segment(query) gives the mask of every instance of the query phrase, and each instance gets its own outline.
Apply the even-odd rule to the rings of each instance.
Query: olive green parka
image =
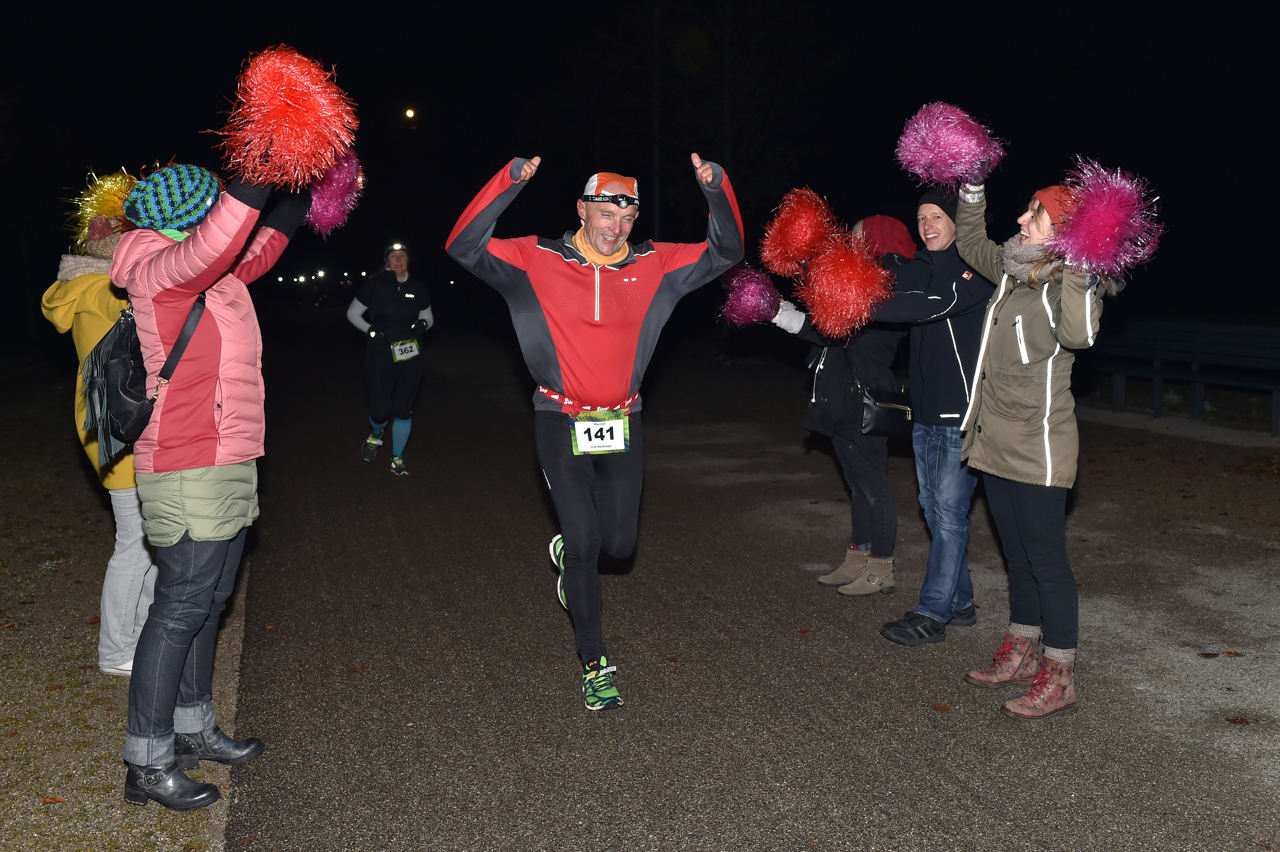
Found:
[[[962,456],[974,468],[1017,482],[1069,488],[1075,483],[1079,443],[1071,384],[1074,350],[1092,347],[1098,333],[1104,288],[1096,277],[1069,265],[1061,267],[1046,279],[1031,285],[1004,273],[1003,246],[988,239],[984,221],[985,195],[970,203],[962,192],[957,215],[957,246],[964,261],[989,280],[999,283],[988,304],[971,400],[962,425],[965,432]]]

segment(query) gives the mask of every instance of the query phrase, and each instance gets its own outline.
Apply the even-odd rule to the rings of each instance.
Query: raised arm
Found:
[[[985,222],[986,203],[983,188],[965,185],[960,191],[956,223],[957,227],[956,245],[962,259],[980,274],[993,282],[998,282],[1003,274],[1003,248],[988,237]]]
[[[445,248],[448,255],[468,270],[496,288],[501,289],[510,266],[525,267],[524,258],[535,240],[494,240],[493,233],[499,217],[534,175],[540,162],[540,156],[531,159],[515,158],[489,181],[463,212],[447,239]]]
[[[247,242],[270,191],[270,187],[246,185],[237,177],[217,199],[210,212],[189,237],[179,242],[173,242],[153,231],[137,231],[126,234],[114,258],[111,271],[111,279],[125,283],[137,282],[154,296],[164,291],[190,295],[206,291],[231,269]],[[155,251],[130,251],[126,243],[151,239],[162,240],[167,244]]]
[[[1059,320],[1055,329],[1057,340],[1063,347],[1073,349],[1084,349],[1092,346],[1100,329],[1100,318],[1103,308],[1102,299],[1105,289],[1096,276],[1072,266],[1068,266],[1064,269],[1061,289],[1059,293]]]
[[[695,153],[690,156],[695,169],[695,177],[708,205],[709,215],[706,240],[702,243],[669,245],[664,260],[664,282],[682,295],[715,279],[740,261],[745,251],[744,231],[738,206],[731,183],[719,164],[703,160]]]

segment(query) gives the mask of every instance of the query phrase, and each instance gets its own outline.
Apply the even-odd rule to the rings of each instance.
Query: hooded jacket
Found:
[[[834,341],[826,338],[813,328],[811,318],[807,316],[796,335],[816,345],[809,355],[807,363],[814,372],[809,411],[803,424],[806,429],[831,437],[837,434],[854,441],[864,440],[862,429],[863,412],[860,385],[872,390],[893,391],[898,389],[891,369],[903,331],[872,324],[859,330],[846,341]]]
[[[149,474],[241,463],[262,456],[264,437],[264,391],[261,372],[261,335],[254,307],[246,285],[271,268],[289,241],[285,234],[265,226],[255,229],[260,210],[224,191],[191,236],[179,242],[151,229],[126,232],[115,251],[110,277],[128,290],[148,374],[147,392],[154,395],[160,370],[198,294],[206,293],[206,309],[169,383],[160,391],[151,420],[134,447],[136,472]]]
[[[921,250],[911,259],[892,254],[883,256],[882,263],[895,277],[894,298],[881,303],[873,319],[880,321],[911,324],[909,364],[913,419],[925,425],[960,427],[971,398],[971,382],[976,368],[985,309],[995,287],[991,282],[964,263],[954,242],[948,249],[937,251]]]
[[[63,334],[71,330],[79,364],[115,324],[121,312],[130,305],[124,292],[114,286],[108,274],[110,260],[67,254],[59,265],[59,279],[44,292],[41,305],[44,316]],[[75,388],[75,425],[83,447],[99,476],[104,487],[113,490],[135,487],[134,459],[132,451],[126,451],[104,468],[99,468],[99,451],[96,429],[85,432],[86,406],[83,377],[77,369]]]
[[[962,258],[981,274],[999,283],[986,309],[976,372],[972,378],[973,396],[964,419],[965,437],[961,455],[975,468],[1016,482],[1070,488],[1076,477],[1079,442],[1070,383],[1075,350],[1092,347],[1099,330],[1103,288],[1096,285],[1098,278],[1072,266],[1061,267],[1045,281],[1029,284],[1003,272],[1003,247],[988,239],[984,222],[985,198],[970,203],[962,196],[958,210],[956,243]]]

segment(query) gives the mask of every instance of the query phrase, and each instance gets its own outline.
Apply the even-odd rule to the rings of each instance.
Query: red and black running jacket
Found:
[[[732,268],[745,254],[742,220],[731,184],[719,165],[712,163],[713,183],[701,187],[710,209],[706,242],[696,244],[649,242],[629,247],[627,257],[616,264],[597,268],[572,246],[573,231],[557,239],[537,238],[493,239],[497,219],[527,183],[515,183],[526,160],[518,157],[492,178],[466,209],[446,241],[446,251],[452,258],[503,295],[508,305],[526,364],[541,389],[534,394],[534,408],[563,411],[615,408],[636,395],[661,330],[680,298]],[[640,411],[638,396],[628,407]]]

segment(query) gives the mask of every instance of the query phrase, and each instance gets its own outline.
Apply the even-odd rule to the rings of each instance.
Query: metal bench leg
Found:
[[[1191,386],[1190,414],[1194,417],[1201,417],[1204,415],[1205,393],[1205,384],[1196,383]]]
[[[1118,413],[1123,413],[1125,409],[1125,401],[1126,379],[1125,374],[1118,372],[1114,372],[1112,379],[1112,411]]]

